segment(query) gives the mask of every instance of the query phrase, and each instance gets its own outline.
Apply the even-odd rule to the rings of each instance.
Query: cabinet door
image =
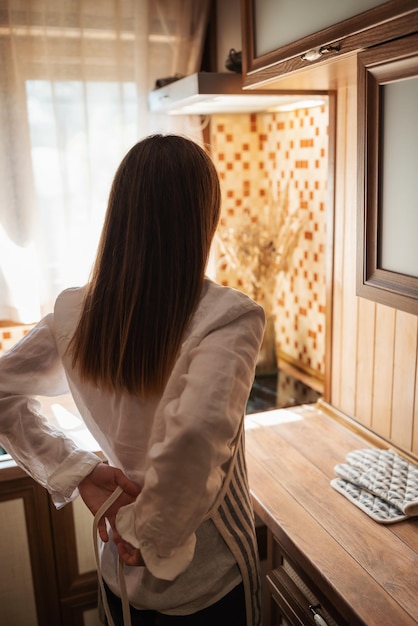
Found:
[[[418,105],[418,33],[375,48],[360,54],[358,58],[358,137],[359,153],[357,242],[358,248],[357,281],[357,295],[413,314],[418,315],[418,255],[416,241],[418,226],[417,198],[418,184],[416,175],[418,160],[418,132],[416,120]]]
[[[92,534],[93,516],[87,508],[81,498],[77,498],[73,503],[57,511],[51,503],[51,517],[57,565],[58,593],[61,607],[62,626],[99,626],[101,623],[99,619],[97,606],[98,600],[98,586]]]
[[[49,497],[46,491],[29,478],[21,478],[14,480],[3,480],[5,470],[1,470],[3,474],[0,486],[0,550],[2,566],[0,576],[0,622],[8,626],[43,626],[47,624],[59,625],[60,621],[52,541],[50,535],[49,508]]]
[[[2,566],[0,576],[0,624],[10,626],[101,626],[97,609],[98,591],[92,534],[93,517],[80,498],[58,511],[54,507],[47,492],[18,468],[9,467],[0,471],[0,550]]]
[[[313,1],[299,0],[254,0],[253,5],[254,9],[254,51],[256,59],[275,51],[291,45],[295,42],[303,39],[364,12],[379,5],[383,4],[388,0],[350,0],[350,2],[335,2],[335,0],[317,0]]]
[[[309,67],[325,60],[339,58],[351,53],[416,30],[418,22],[418,8],[415,0],[352,0],[348,2],[337,2],[330,0],[242,0],[243,68],[246,86],[258,84],[266,80]]]

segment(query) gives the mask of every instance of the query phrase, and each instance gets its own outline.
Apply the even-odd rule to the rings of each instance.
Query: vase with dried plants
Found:
[[[277,371],[274,301],[278,280],[288,269],[307,219],[308,212],[298,207],[291,208],[289,201],[289,185],[287,184],[283,193],[279,193],[274,197],[270,191],[257,206],[246,207],[241,215],[233,220],[222,219],[216,235],[218,276],[222,279],[222,274],[227,275],[227,283],[245,292],[263,307],[266,314],[267,323],[256,374],[261,375]]]

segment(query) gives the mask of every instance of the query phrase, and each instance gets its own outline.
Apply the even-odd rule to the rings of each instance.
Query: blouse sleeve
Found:
[[[20,467],[50,492],[55,505],[59,508],[76,497],[78,483],[101,461],[98,456],[78,448],[74,442],[60,431],[52,427],[40,412],[40,404],[33,396],[55,396],[69,392],[65,373],[59,356],[51,327],[52,314],[43,319],[15,346],[0,358],[0,443]]]
[[[149,466],[142,491],[135,502],[121,509],[117,517],[117,528],[123,538],[139,549],[148,569],[158,578],[172,580],[187,568],[193,558],[195,543],[195,532],[215,501],[233,453],[233,449],[253,381],[255,366],[264,329],[264,312],[258,307],[243,314],[233,321],[209,333],[187,354],[188,365],[177,379],[177,387],[162,409],[163,413],[164,433],[162,439],[151,448]]]

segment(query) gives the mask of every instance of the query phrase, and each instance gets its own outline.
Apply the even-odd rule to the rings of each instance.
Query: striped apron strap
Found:
[[[256,540],[254,516],[248,482],[245,455],[245,440],[244,419],[243,419],[238,440],[223,487],[219,496],[209,515],[236,559],[242,576],[245,591],[247,626],[261,626],[262,622],[261,611],[261,583],[257,541]]]

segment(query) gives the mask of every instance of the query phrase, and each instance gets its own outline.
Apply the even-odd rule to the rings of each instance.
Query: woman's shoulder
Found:
[[[239,290],[226,286],[221,285],[206,277],[199,305],[194,315],[192,322],[191,334],[204,334],[218,327],[224,326],[228,324],[236,322],[246,315],[246,322],[250,324],[252,319],[256,323],[265,323],[265,316],[264,309],[247,295]]]
[[[212,305],[217,305],[220,307],[236,307],[242,311],[246,310],[263,311],[262,307],[258,304],[245,293],[237,289],[228,286],[222,285],[207,277],[206,276],[202,293],[201,303],[209,303]]]
[[[77,323],[80,315],[85,293],[85,287],[72,287],[61,292],[56,299],[54,309],[54,324],[55,330],[66,335],[71,334]]]
[[[75,307],[79,308],[83,301],[85,293],[86,287],[82,286],[83,287],[76,287],[68,288],[64,290],[58,295],[56,299],[54,308],[54,312],[60,311],[66,311],[68,307]]]

